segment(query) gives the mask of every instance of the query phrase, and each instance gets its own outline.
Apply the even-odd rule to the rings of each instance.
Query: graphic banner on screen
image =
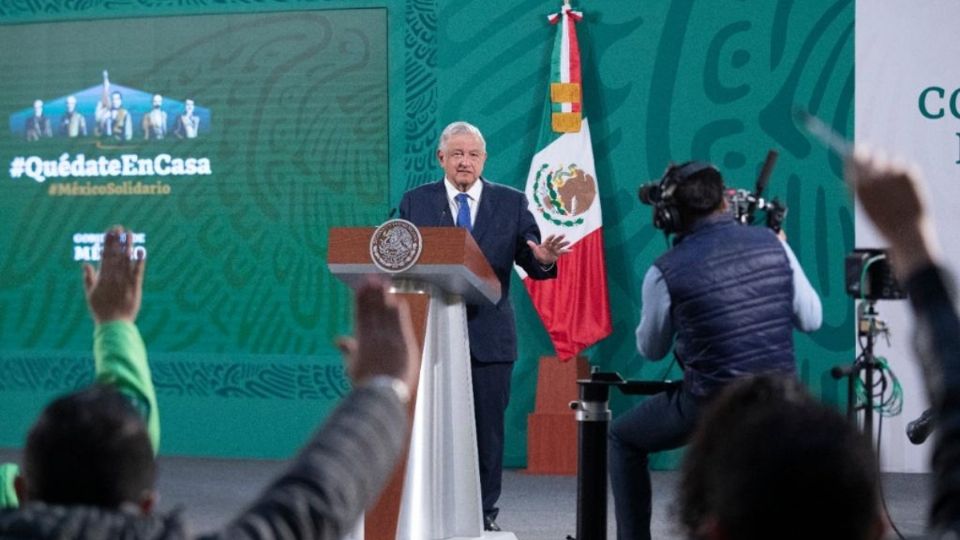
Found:
[[[175,369],[158,370],[160,394],[216,396],[228,399],[329,399],[317,386],[344,388],[339,360],[326,366],[315,358],[336,358],[332,338],[348,329],[348,292],[326,272],[326,232],[329,226],[374,225],[383,219],[388,203],[388,104],[386,9],[357,9],[79,21],[4,26],[1,38],[0,116],[7,124],[0,132],[0,375],[0,390],[32,390],[50,384],[29,374],[48,372],[44,359],[89,355],[91,326],[82,297],[79,262],[99,260],[103,231],[117,222],[133,229],[136,249],[148,256],[145,306],[138,321],[152,355]]]
[[[134,141],[160,141],[166,138],[191,139],[209,135],[211,128],[211,114],[208,108],[197,105],[193,99],[173,100],[162,95],[110,83],[108,70],[103,70],[103,84],[72,92],[48,101],[37,98],[31,106],[9,116],[10,132],[28,142],[37,142],[43,139],[90,139],[95,149],[120,150]],[[149,147],[141,146],[148,153],[124,153],[118,158],[107,158],[102,155],[64,152],[55,160],[31,154],[11,158],[9,172],[12,179],[25,177],[41,183],[50,178],[94,179],[98,178],[212,175],[210,157],[176,156],[163,152],[150,154]],[[102,187],[91,183],[74,183],[49,188],[50,196],[74,195],[153,194],[169,194],[171,187],[161,182],[146,187],[140,182],[108,183]]]

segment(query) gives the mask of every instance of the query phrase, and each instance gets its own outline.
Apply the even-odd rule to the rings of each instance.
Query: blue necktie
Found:
[[[464,193],[460,193],[455,198],[457,201],[459,206],[456,221],[456,226],[464,228],[471,232],[472,232],[472,227],[469,203],[469,196]]]

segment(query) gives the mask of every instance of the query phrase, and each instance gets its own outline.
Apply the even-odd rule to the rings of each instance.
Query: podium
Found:
[[[328,265],[330,272],[352,287],[357,287],[370,274],[388,274],[392,282],[391,291],[405,299],[409,304],[416,334],[422,351],[419,381],[410,402],[413,421],[408,451],[400,460],[391,479],[374,508],[365,515],[364,540],[429,540],[483,538],[511,539],[512,533],[484,533],[480,493],[469,347],[465,303],[497,303],[501,293],[498,279],[470,234],[465,229],[453,227],[427,227],[419,229],[421,238],[419,257],[411,268],[395,273],[388,273],[372,261],[371,240],[377,228],[331,228],[329,232]]]

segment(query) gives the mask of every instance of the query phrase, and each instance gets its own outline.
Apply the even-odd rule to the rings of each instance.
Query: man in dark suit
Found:
[[[500,530],[495,521],[498,513],[497,503],[501,490],[504,426],[504,414],[509,398],[512,365],[517,356],[515,320],[509,297],[510,277],[514,264],[520,265],[532,279],[550,279],[556,277],[556,260],[568,250],[563,235],[551,236],[540,243],[540,232],[523,193],[512,188],[491,182],[481,176],[486,157],[485,142],[481,133],[475,126],[465,122],[454,122],[446,127],[441,135],[436,157],[445,174],[444,180],[418,187],[405,193],[400,205],[400,215],[420,227],[461,226],[469,230],[500,281],[502,296],[497,305],[468,304],[467,313],[484,525],[486,530]]]

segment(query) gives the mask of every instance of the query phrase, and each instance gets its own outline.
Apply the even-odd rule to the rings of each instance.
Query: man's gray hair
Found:
[[[447,141],[454,135],[469,134],[476,136],[480,141],[482,149],[485,153],[485,140],[481,132],[476,126],[464,121],[455,121],[446,126],[441,134],[438,146],[438,151],[443,151]]]

